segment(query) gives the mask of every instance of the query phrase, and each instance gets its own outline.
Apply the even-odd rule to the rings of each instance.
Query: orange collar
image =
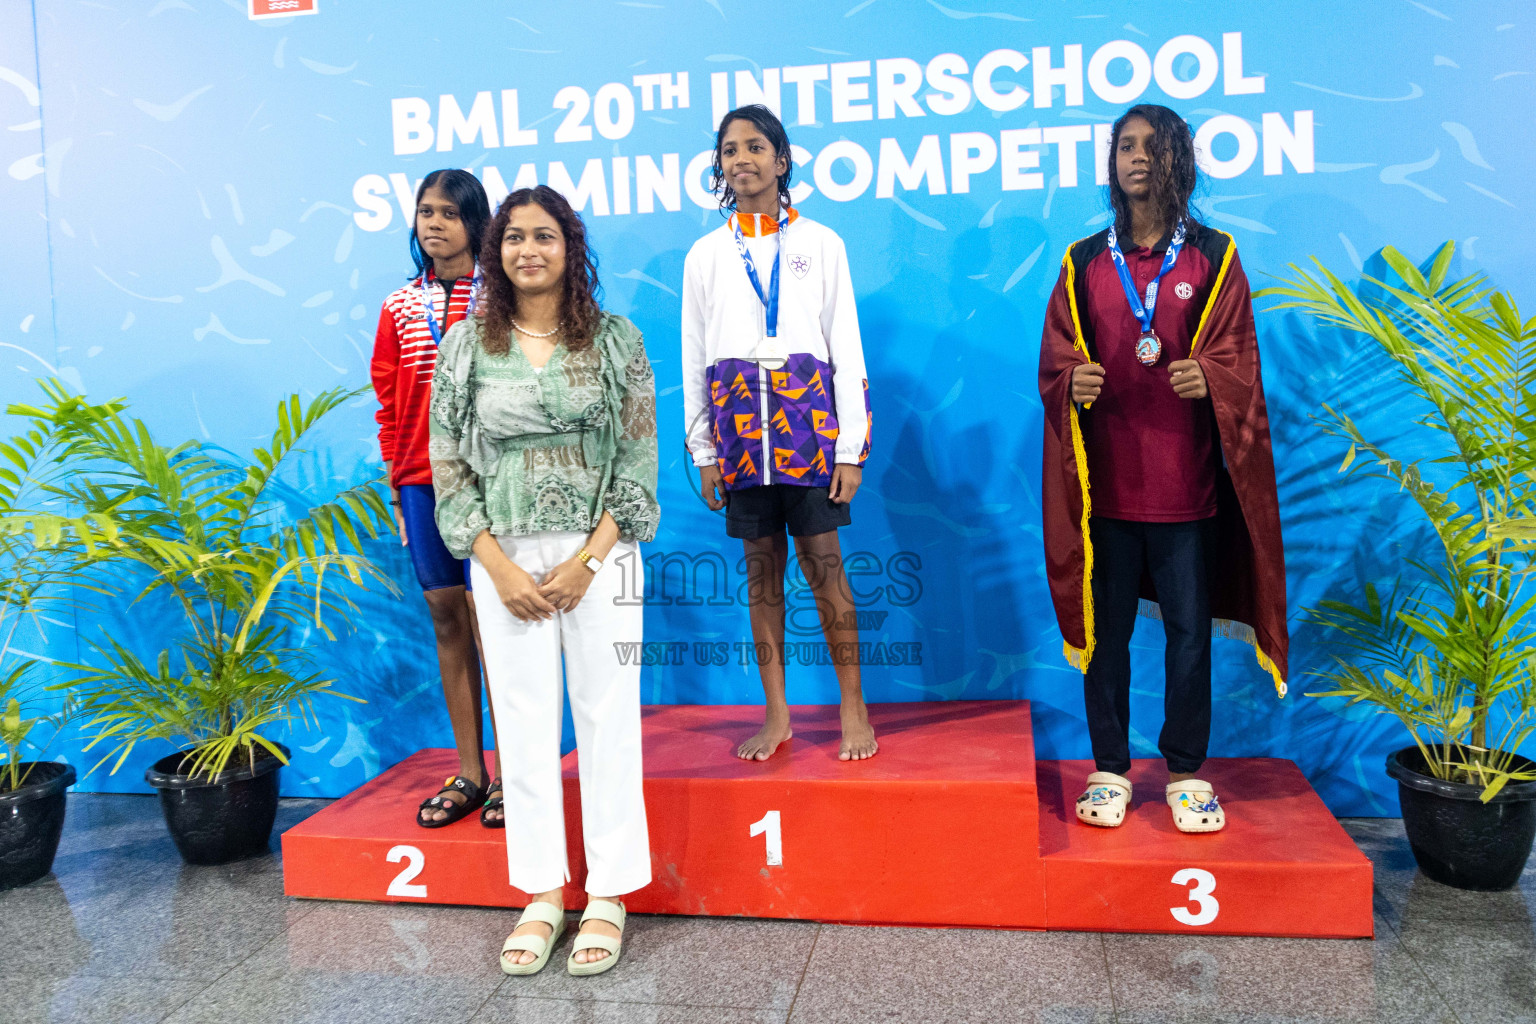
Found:
[[[760,214],[741,214],[737,213],[732,216],[733,223],[739,225],[744,237],[754,237],[765,236],[776,233],[778,229],[778,221],[771,216]],[[791,208],[788,213],[787,221],[792,224],[799,216],[797,209]]]

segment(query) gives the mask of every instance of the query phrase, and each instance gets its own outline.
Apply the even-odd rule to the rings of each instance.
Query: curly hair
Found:
[[[588,246],[584,223],[563,195],[546,185],[514,190],[499,206],[481,241],[480,263],[484,280],[475,315],[482,321],[482,345],[489,354],[504,354],[510,350],[512,322],[518,312],[516,290],[502,264],[502,242],[513,210],[530,205],[539,206],[557,222],[565,242],[565,269],[560,307],[560,322],[564,343],[569,350],[582,350],[591,344],[601,321],[596,256]]]
[[[736,192],[729,183],[723,167],[722,151],[727,129],[734,121],[744,120],[753,124],[773,146],[776,158],[785,158],[786,172],[778,177],[778,194],[780,206],[786,208],[791,205],[790,186],[793,172],[794,160],[786,131],[780,119],[767,107],[761,104],[750,104],[735,109],[724,115],[717,130],[711,173],[710,190],[718,195],[722,214],[734,209],[736,204]]]
[[[1140,104],[1130,108],[1113,123],[1108,158],[1108,192],[1117,234],[1129,239],[1132,228],[1130,202],[1120,185],[1116,165],[1119,140],[1123,128],[1131,118],[1142,118],[1153,128],[1153,134],[1147,146],[1151,157],[1150,180],[1150,199],[1154,211],[1169,230],[1181,220],[1190,223],[1198,223],[1190,207],[1190,201],[1199,183],[1193,133],[1188,123],[1176,112],[1164,106],[1152,104]]]

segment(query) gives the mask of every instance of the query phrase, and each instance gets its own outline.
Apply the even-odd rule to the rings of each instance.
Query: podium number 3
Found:
[[[1201,926],[1209,924],[1216,920],[1220,909],[1218,900],[1212,895],[1216,885],[1216,879],[1209,871],[1195,868],[1186,868],[1175,873],[1171,880],[1174,885],[1191,886],[1188,892],[1188,901],[1199,908],[1193,912],[1186,907],[1171,907],[1171,914],[1180,923],[1191,926]]]
[[[780,812],[775,809],[766,813],[764,817],[750,826],[749,837],[755,837],[761,834],[766,834],[766,866],[782,866],[783,856]]]
[[[412,884],[414,879],[421,873],[425,864],[424,854],[418,848],[408,845],[397,845],[390,849],[386,855],[386,861],[390,863],[399,863],[404,860],[407,864],[398,875],[391,881],[386,894],[390,896],[414,898],[426,898],[428,894],[427,886],[423,884]]]

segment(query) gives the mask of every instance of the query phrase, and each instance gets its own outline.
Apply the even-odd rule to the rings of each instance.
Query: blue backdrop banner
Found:
[[[1136,100],[1173,105],[1195,127],[1207,180],[1198,208],[1211,225],[1234,234],[1255,285],[1314,254],[1345,277],[1360,275],[1388,243],[1421,260],[1446,238],[1458,241],[1457,269],[1520,291],[1534,268],[1525,218],[1536,203],[1531,135],[1512,115],[1533,108],[1532,12],[1517,0],[1130,4],[931,0],[571,2],[526,6],[475,0],[413,5],[341,0],[158,0],[114,5],[38,0],[0,5],[0,224],[11,252],[0,307],[0,390],[8,401],[34,397],[33,377],[55,374],[98,399],[124,395],[166,442],[197,438],[239,452],[270,430],[279,396],[365,384],[380,301],[407,279],[409,218],[416,182],[438,166],[472,169],[496,201],[514,187],[547,182],[581,208],[599,256],[606,305],[640,325],[658,376],[663,526],[649,549],[645,702],[757,703],[739,548],[697,496],[682,445],[679,332],[682,261],[690,244],[721,221],[707,178],[713,128],[724,109],[757,100],[781,112],[795,146],[795,203],[847,240],[875,410],[873,452],[844,542],[860,606],[870,700],[1031,699],[1041,757],[1087,757],[1080,675],[1064,661],[1043,573],[1039,503],[1041,412],[1034,378],[1044,306],[1066,245],[1106,224],[1105,155],[1110,121]],[[1339,814],[1395,814],[1381,762],[1405,738],[1395,721],[1300,695],[1328,652],[1300,621],[1303,607],[1396,576],[1427,534],[1404,496],[1336,475],[1343,453],[1311,419],[1323,402],[1345,409],[1377,436],[1414,446],[1410,414],[1372,401],[1384,371],[1358,340],[1264,311],[1258,319],[1279,478],[1293,632],[1291,697],[1279,701],[1245,644],[1217,640],[1214,754],[1293,757]],[[450,744],[426,610],[397,542],[368,547],[408,596],[365,596],[350,636],[316,643],[324,667],[367,704],[326,703],[314,731],[294,731],[287,793],[339,795],[420,746]],[[380,473],[371,396],[350,406],[284,478],[296,504]],[[21,656],[71,661],[104,632],[147,649],[162,640],[152,607],[100,609],[13,639]],[[833,702],[837,690],[802,579],[791,597],[791,701]],[[1133,747],[1151,756],[1161,716],[1161,626],[1144,621],[1134,636]],[[138,762],[86,778],[86,788],[142,789]],[[53,752],[90,765],[72,734]]]

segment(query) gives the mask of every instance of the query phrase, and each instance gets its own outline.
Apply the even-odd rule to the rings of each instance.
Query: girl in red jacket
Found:
[[[504,828],[500,777],[488,783],[482,756],[480,668],[473,600],[467,589],[466,563],[448,553],[434,521],[434,496],[428,450],[429,399],[438,346],[446,331],[473,310],[479,275],[474,257],[490,215],[485,190],[472,173],[446,168],[429,173],[419,185],[410,248],[418,276],[384,300],[370,371],[380,406],[377,415],[380,445],[392,490],[399,528],[432,618],[442,684],[461,766],[438,794],[421,803],[416,822],[427,829],[447,826],[480,808],[482,825]]]

